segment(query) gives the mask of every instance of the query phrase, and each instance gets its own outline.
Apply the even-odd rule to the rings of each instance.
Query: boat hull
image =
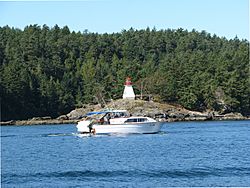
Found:
[[[159,132],[161,128],[164,123],[162,122],[148,122],[146,123],[140,123],[120,124],[116,124],[102,125],[94,124],[92,128],[94,128],[91,130],[95,130],[95,134],[146,134],[155,133]],[[81,122],[79,122],[77,126],[78,132],[83,133],[88,133],[89,131],[88,125],[87,127],[86,124],[81,124]]]

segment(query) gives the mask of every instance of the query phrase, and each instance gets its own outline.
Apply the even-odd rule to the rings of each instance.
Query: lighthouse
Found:
[[[125,85],[123,86],[125,86],[123,94],[123,99],[130,99],[134,100],[135,99],[135,95],[132,85],[131,79],[132,78],[128,77],[126,79]]]

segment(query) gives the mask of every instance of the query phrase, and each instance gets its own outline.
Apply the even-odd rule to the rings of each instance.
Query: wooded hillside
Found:
[[[245,40],[220,38],[215,35],[212,36],[204,31],[198,32],[194,30],[190,32],[182,29],[173,30],[169,29],[165,30],[148,29],[142,30],[124,30],[119,33],[107,34],[90,33],[87,30],[81,33],[71,32],[67,26],[60,28],[56,25],[52,29],[47,26],[30,25],[23,30],[7,27],[0,27],[0,91],[2,120],[17,119],[25,119],[36,116],[56,116],[67,113],[73,109],[87,103],[98,103],[108,100],[122,98],[124,80],[128,76],[132,77],[136,94],[140,94],[141,86],[144,94],[153,94],[154,100],[181,105],[189,109],[203,111],[209,109],[218,111],[222,113],[231,112],[239,112],[245,115],[250,114],[249,41]]]

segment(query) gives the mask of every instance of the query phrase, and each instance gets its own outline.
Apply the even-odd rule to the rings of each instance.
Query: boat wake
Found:
[[[60,136],[58,137],[63,136],[72,136],[72,133],[51,133],[47,134],[43,134],[40,136],[45,137],[57,137]]]

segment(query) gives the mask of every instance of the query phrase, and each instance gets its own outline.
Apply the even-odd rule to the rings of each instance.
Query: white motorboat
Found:
[[[140,134],[155,133],[159,132],[164,122],[158,122],[152,118],[139,116],[129,116],[128,112],[125,110],[111,110],[113,111],[97,112],[91,112],[87,114],[86,115],[84,119],[78,122],[77,126],[76,126],[79,133],[83,133],[104,134]]]

